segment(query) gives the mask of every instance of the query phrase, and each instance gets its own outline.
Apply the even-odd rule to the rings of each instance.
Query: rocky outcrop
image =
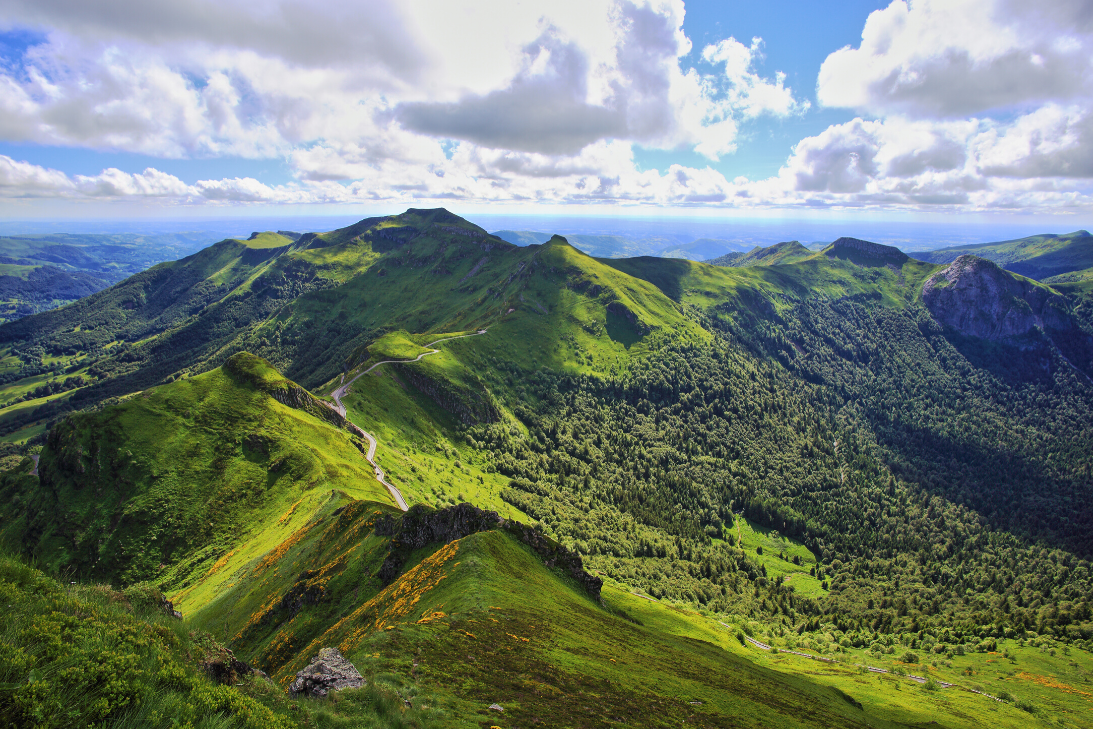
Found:
[[[391,550],[377,574],[386,586],[398,577],[407,558],[413,551],[430,544],[447,544],[475,533],[497,529],[506,531],[531,548],[548,568],[557,568],[570,576],[595,599],[599,599],[602,586],[602,579],[585,571],[582,558],[577,554],[532,528],[523,524],[503,519],[496,512],[480,509],[469,504],[461,504],[436,511],[417,504],[401,516],[386,515],[376,522],[375,531],[377,535],[391,537]]]
[[[364,679],[352,663],[345,659],[337,648],[324,648],[314,657],[309,665],[297,673],[295,678],[289,688],[290,695],[294,698],[302,696],[315,698],[324,697],[330,692],[350,688],[359,688],[365,685]]]
[[[586,592],[599,601],[603,582],[602,579],[587,572],[584,568],[581,556],[526,525],[516,522],[506,522],[504,528],[534,550],[548,567],[557,568],[570,575]]]
[[[385,516],[377,522],[375,529],[376,535],[391,537],[391,549],[377,575],[386,586],[398,577],[409,554],[415,550],[430,544],[447,544],[475,533],[498,528],[505,522],[496,512],[483,510],[465,503],[435,511],[417,504],[400,516]]]
[[[923,302],[936,320],[962,334],[993,341],[1014,341],[1028,336],[1036,331],[1069,330],[1073,325],[1066,311],[1065,299],[1047,287],[1010,274],[991,261],[971,255],[962,255],[947,267],[927,279],[922,288]]]
[[[244,662],[237,659],[232,651],[222,646],[218,646],[206,654],[200,665],[202,670],[215,682],[224,685],[236,685],[244,676],[255,674],[267,680],[268,675]]]
[[[831,254],[836,257],[859,258],[866,258],[874,260],[882,264],[888,264],[901,265],[910,258],[898,248],[849,237],[841,237],[832,243]]]

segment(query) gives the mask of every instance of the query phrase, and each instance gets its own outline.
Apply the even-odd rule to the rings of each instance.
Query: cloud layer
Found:
[[[754,207],[766,206],[1088,210],[1093,177],[1093,11],[1077,0],[1045,0],[1034,5],[1007,0],[897,0],[865,20],[860,46],[834,50],[819,70],[815,98],[823,106],[850,110],[845,121],[798,142],[777,175],[765,180],[729,179],[709,166],[640,171],[634,148],[695,151],[713,162],[735,153],[747,124],[809,114],[811,103],[779,73],[764,70],[763,40],[728,37],[697,50],[683,32],[684,7],[680,0],[559,0],[548,5],[419,0],[219,2],[0,0],[8,31],[35,35],[41,41],[0,61],[0,140],[134,152],[163,158],[242,157],[287,159],[297,180],[275,187],[247,178],[185,182],[152,168],[136,174],[110,168],[95,176],[72,175],[0,156],[0,198],[138,199],[167,204],[319,203],[446,200]]]

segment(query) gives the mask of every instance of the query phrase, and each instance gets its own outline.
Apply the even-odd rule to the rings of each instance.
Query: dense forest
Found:
[[[513,410],[529,430],[525,438],[512,425],[484,425],[470,430],[470,441],[492,452],[498,469],[513,478],[504,497],[589,556],[596,569],[655,594],[775,619],[800,627],[832,621],[867,642],[867,633],[914,633],[949,642],[1024,630],[1082,639],[1091,638],[1090,514],[1081,508],[1059,510],[1059,505],[1089,503],[1090,393],[1071,381],[1082,375],[1063,365],[1039,368],[1040,353],[1023,358],[1012,352],[995,353],[999,365],[976,368],[920,309],[892,310],[859,302],[813,300],[796,306],[776,323],[736,324],[726,317],[700,318],[720,335],[711,345],[672,345],[616,381],[542,371],[524,384],[511,368],[496,389],[512,386],[520,396]],[[819,571],[831,589],[821,597],[803,597],[768,578],[765,567],[734,545],[733,511],[804,541],[820,560]]]

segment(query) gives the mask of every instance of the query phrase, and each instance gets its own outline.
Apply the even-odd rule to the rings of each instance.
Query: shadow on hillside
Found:
[[[598,259],[603,263],[627,274],[651,283],[674,301],[680,301],[683,291],[682,280],[691,272],[692,262],[682,259],[671,259],[644,256],[635,258],[617,259]]]

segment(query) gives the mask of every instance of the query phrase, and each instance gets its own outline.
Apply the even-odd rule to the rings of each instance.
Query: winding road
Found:
[[[382,365],[392,363],[400,363],[404,364],[417,362],[427,356],[436,354],[441,351],[431,348],[438,344],[456,339],[482,335],[487,333],[487,329],[481,329],[474,333],[439,339],[423,346],[430,350],[419,355],[415,358],[406,360],[386,360],[378,362],[335,389],[332,394],[334,404],[323,402],[328,406],[343,417],[353,430],[368,441],[369,447],[365,458],[372,465],[376,479],[386,487],[394,500],[401,510],[406,511],[408,507],[399,489],[385,480],[385,473],[374,461],[377,446],[377,442],[374,436],[348,420],[346,408],[340,399],[347,395],[349,388],[356,380]]]

